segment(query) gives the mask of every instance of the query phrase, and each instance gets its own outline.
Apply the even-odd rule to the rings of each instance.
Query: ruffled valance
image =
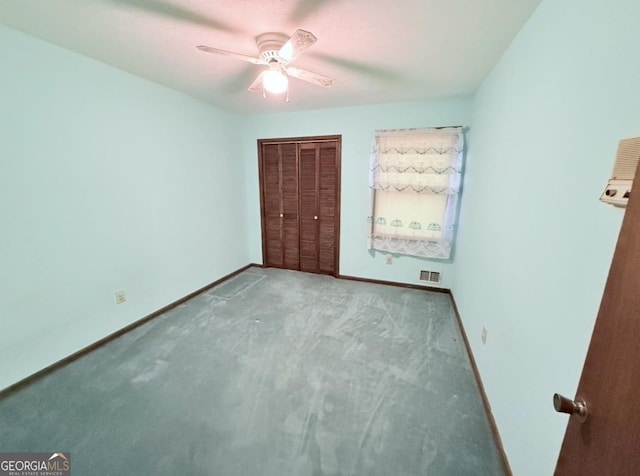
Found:
[[[440,129],[420,129],[377,131],[370,162],[370,188],[381,190],[411,191],[417,193],[450,194],[458,193],[460,182],[462,148],[463,146],[461,128],[444,128]]]

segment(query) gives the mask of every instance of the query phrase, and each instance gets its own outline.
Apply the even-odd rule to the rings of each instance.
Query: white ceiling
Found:
[[[0,5],[0,22],[13,28],[230,110],[247,114],[277,110],[302,110],[432,98],[471,93],[476,90],[541,0],[59,0],[1,0]],[[290,80],[290,104],[277,97],[264,99],[260,93],[250,93],[246,89],[263,67],[197,50],[195,46],[203,44],[252,56],[258,55],[254,37],[272,31],[290,35],[299,28],[311,31],[319,40],[291,64],[337,79],[334,87],[326,89],[294,79]]]

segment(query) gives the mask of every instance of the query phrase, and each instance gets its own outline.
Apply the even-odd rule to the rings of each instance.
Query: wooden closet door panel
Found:
[[[263,241],[265,266],[283,267],[283,256],[282,235],[280,214],[281,202],[281,163],[279,149],[279,145],[265,144],[262,147],[262,154],[261,169],[262,173],[263,215],[263,230],[264,236]]]
[[[316,144],[301,144],[299,154],[300,226],[300,270],[314,273],[318,272],[318,205],[317,200],[318,196],[317,192],[318,186],[318,171],[317,148]]]
[[[338,151],[336,142],[324,142],[319,145],[318,202],[319,207],[318,240],[318,268],[320,273],[334,274],[336,270],[336,258],[337,220],[337,204],[339,175],[337,165],[337,155]]]
[[[297,144],[293,143],[281,144],[282,199],[282,243],[284,250],[283,267],[297,270],[300,268],[299,229],[299,206],[298,171]]]

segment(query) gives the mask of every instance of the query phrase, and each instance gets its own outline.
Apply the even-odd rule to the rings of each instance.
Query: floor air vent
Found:
[[[441,272],[421,270],[423,271],[420,271],[420,280],[425,281],[432,283],[440,284],[441,282]]]

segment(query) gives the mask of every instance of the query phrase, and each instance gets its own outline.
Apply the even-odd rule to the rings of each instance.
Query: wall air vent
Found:
[[[420,272],[420,280],[425,281],[436,284],[440,284],[441,282],[441,273],[436,271],[432,271],[422,270]]]
[[[619,142],[613,173],[611,178],[601,196],[600,200],[618,207],[626,207],[630,195],[637,166],[640,159],[640,137],[624,139]]]

